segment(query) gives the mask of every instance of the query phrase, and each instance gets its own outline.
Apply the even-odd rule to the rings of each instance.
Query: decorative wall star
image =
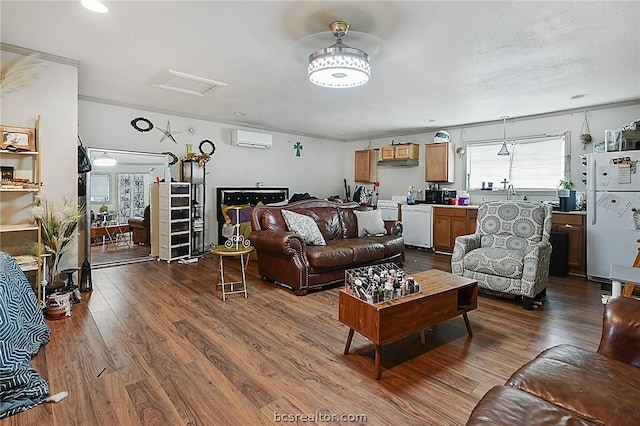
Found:
[[[163,133],[163,138],[159,141],[162,142],[168,138],[177,144],[177,142],[174,137],[173,134],[182,133],[176,131],[172,132],[170,126],[170,121],[168,121],[166,129],[163,129],[156,126],[156,130],[157,129]]]
[[[192,136],[196,135],[197,131],[197,130],[194,125],[188,125],[186,128],[186,133],[191,136]]]

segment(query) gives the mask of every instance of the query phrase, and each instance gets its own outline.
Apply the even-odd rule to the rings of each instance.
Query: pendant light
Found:
[[[500,150],[497,154],[499,156],[506,156],[510,155],[510,154],[507,147],[506,134],[506,120],[509,116],[503,116],[503,127],[503,142],[502,146]]]
[[[102,155],[98,156],[97,158],[93,160],[93,164],[96,166],[114,166],[117,164],[117,160],[113,157],[109,155],[108,155],[105,150]]]
[[[309,56],[308,77],[311,82],[322,87],[337,88],[347,88],[359,86],[368,82],[371,70],[369,59],[369,55],[364,51],[360,49],[348,46],[342,42],[342,38],[346,35],[349,29],[349,24],[342,21],[336,21],[330,24],[330,28],[337,41],[329,47],[314,52]]]

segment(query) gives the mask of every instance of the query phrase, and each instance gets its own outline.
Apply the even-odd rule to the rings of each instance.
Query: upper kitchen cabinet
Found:
[[[410,143],[404,143],[382,147],[381,152],[381,159],[378,163],[379,166],[398,166],[411,167],[418,166],[419,162],[419,155],[420,147],[418,144]]]
[[[404,160],[415,159],[419,159],[419,145],[410,143],[409,144],[395,145],[395,159]]]
[[[354,178],[355,182],[376,182],[376,150],[360,150],[355,152],[355,176]]]
[[[453,145],[449,142],[440,143],[426,144],[425,155],[425,182],[439,182],[454,183],[454,156],[452,151]]]
[[[382,147],[381,152],[381,160],[391,160],[395,159],[395,146],[391,145],[392,146],[386,146]]]
[[[382,150],[381,160],[419,160],[419,150],[420,146],[418,144],[408,143],[402,143],[404,144],[393,145],[382,147],[381,152]]]

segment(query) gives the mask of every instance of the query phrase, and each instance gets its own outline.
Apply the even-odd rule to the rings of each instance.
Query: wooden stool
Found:
[[[225,301],[228,294],[240,293],[244,294],[244,298],[248,298],[246,280],[246,269],[248,265],[250,253],[255,249],[251,246],[247,247],[240,245],[237,247],[214,246],[211,250],[211,252],[219,257],[220,282],[217,284],[221,286],[222,294],[222,300]],[[236,257],[240,257],[241,279],[240,281],[225,281],[224,272],[224,263],[223,258],[229,256]],[[241,288],[237,290],[233,287],[236,285],[241,285]]]

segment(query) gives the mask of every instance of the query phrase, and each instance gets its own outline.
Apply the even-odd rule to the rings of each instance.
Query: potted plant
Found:
[[[574,188],[574,184],[568,179],[561,179],[560,182],[559,187],[557,191],[557,195],[560,199],[561,198],[569,197],[570,195],[571,190]]]
[[[41,196],[37,201],[36,205],[33,209],[33,216],[39,222],[41,229],[41,238],[44,252],[50,254],[47,258],[47,264],[48,268],[47,279],[48,284],[51,285],[59,273],[59,264],[63,255],[76,235],[79,222],[84,216],[84,211],[72,204],[71,200],[65,198],[61,207],[47,201]]]

